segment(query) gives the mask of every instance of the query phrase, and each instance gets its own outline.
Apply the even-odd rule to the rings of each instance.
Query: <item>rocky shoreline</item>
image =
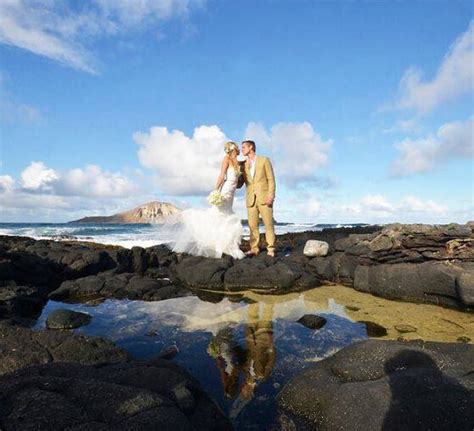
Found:
[[[225,293],[252,290],[268,292],[272,294],[306,290],[330,282],[342,284],[358,290],[391,299],[434,304],[466,310],[474,308],[474,223],[463,225],[397,225],[326,229],[320,232],[306,232],[279,236],[279,250],[276,259],[269,258],[263,253],[253,258],[234,260],[229,256],[213,259],[175,254],[164,245],[146,248],[136,247],[132,249],[89,243],[36,240],[26,237],[0,236],[0,317],[17,316],[25,317],[34,316],[49,298],[64,301],[81,301],[102,298],[157,300],[188,295],[188,289],[207,289]],[[307,240],[327,241],[329,248],[328,256],[307,257],[302,253]]]
[[[278,255],[272,259],[264,253],[252,258],[233,260],[230,256],[214,259],[175,254],[165,246],[123,248],[76,241],[35,240],[27,237],[0,236],[0,429],[16,429],[38,426],[54,419],[54,429],[156,429],[157,423],[166,428],[174,426],[184,429],[230,429],[231,425],[220,410],[207,396],[192,377],[169,361],[159,358],[150,362],[132,360],[127,352],[103,338],[81,336],[69,331],[50,329],[35,332],[31,328],[49,299],[66,302],[100,301],[108,298],[155,301],[195,294],[217,300],[225,294],[253,290],[260,293],[281,294],[302,291],[326,284],[337,283],[384,298],[445,306],[470,313],[474,311],[474,222],[463,225],[397,225],[326,229],[322,231],[287,234],[278,237]],[[291,398],[292,388],[305,387],[313,391],[329,378],[335,392],[340,391],[341,378],[355,383],[351,397],[360,397],[372,376],[352,377],[367,366],[362,357],[374,348],[373,366],[378,370],[392,358],[393,352],[414,351],[413,356],[408,354],[410,377],[441,385],[440,398],[445,392],[444,381],[425,357],[419,364],[419,345],[385,340],[381,345],[358,343],[321,362],[303,385],[297,377],[281,392],[281,408],[324,429],[337,425],[342,429],[356,429],[355,424],[375,424],[380,418],[369,411],[361,418],[348,407],[350,422],[344,423],[336,421],[341,408],[345,409],[344,396],[337,407],[324,391],[310,394],[316,398],[327,400],[310,408],[301,405],[297,397]],[[444,360],[457,365],[447,371],[452,385],[459,390],[447,406],[471,406],[473,401],[474,345],[439,342],[437,346],[423,346],[441,370]],[[391,369],[373,378],[387,380],[370,390],[383,401],[386,414],[390,392],[386,383],[400,377]],[[306,257],[303,251],[308,239],[327,242],[327,256]],[[324,377],[336,359],[356,367],[332,377]],[[462,427],[467,424],[455,416],[450,423]],[[410,395],[410,388],[399,385],[400,390]],[[62,327],[61,318],[51,327]]]
[[[127,352],[111,342],[99,337],[88,337],[55,330],[34,331],[20,326],[0,324],[0,430],[42,429],[55,430],[144,430],[167,429],[192,430],[231,430],[231,425],[220,409],[205,393],[197,381],[188,373],[170,361],[158,357],[147,361],[132,360]]]

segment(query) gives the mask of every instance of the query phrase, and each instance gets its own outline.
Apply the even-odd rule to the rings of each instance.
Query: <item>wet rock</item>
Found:
[[[148,332],[144,335],[146,336],[153,337],[158,335],[158,332],[154,330],[152,330]]]
[[[281,408],[309,422],[315,429],[328,430],[338,429],[346,431],[368,429],[401,430],[422,429],[471,430],[474,425],[474,416],[465,413],[474,410],[474,395],[471,378],[474,359],[474,346],[468,344],[450,343],[398,342],[392,341],[368,340],[346,347],[331,357],[310,366],[289,381],[278,396],[277,401]]]
[[[89,324],[91,320],[91,316],[85,313],[73,311],[68,309],[59,309],[51,312],[48,316],[46,321],[46,325],[48,329],[71,329],[80,327]]]
[[[172,285],[201,289],[236,292],[250,289],[275,293],[285,293],[317,287],[325,281],[335,282],[390,299],[429,303],[464,309],[474,308],[474,236],[470,225],[406,225],[394,224],[383,227],[373,226],[326,229],[322,231],[286,234],[278,237],[278,248],[286,252],[271,260],[263,253],[255,258],[238,261],[226,256],[219,260],[173,253],[164,245],[147,248],[134,247],[131,251],[120,247],[78,242],[36,241],[30,238],[0,236],[0,286],[22,286],[43,288],[52,293],[50,297],[61,300],[79,300],[109,297],[152,300],[181,296],[187,293]],[[328,243],[328,255],[309,259],[303,255],[305,245],[313,240]],[[20,309],[4,305],[3,309]]]
[[[50,299],[62,301],[82,301],[100,298],[134,299],[150,301],[160,300],[184,296],[190,294],[186,290],[170,284],[169,280],[158,280],[132,273],[122,273],[118,274],[114,271],[110,271],[91,276],[63,282],[60,287],[49,294]]]
[[[461,265],[461,270],[457,273],[456,278],[456,283],[457,291],[462,302],[470,306],[474,306],[474,263],[465,263]]]
[[[100,297],[100,292],[105,283],[105,279],[103,277],[96,275],[92,275],[72,280],[68,280],[63,282],[60,287],[49,294],[49,298],[58,301],[67,300],[95,298]]]
[[[143,274],[147,268],[147,255],[145,249],[141,247],[136,246],[131,248],[132,258],[132,272]]]
[[[341,252],[336,252],[332,255],[327,257],[317,257],[311,260],[308,264],[309,267],[314,269],[317,275],[322,279],[352,285],[352,281],[357,267],[360,263],[358,257],[352,255],[348,255]]]
[[[370,321],[358,321],[357,323],[365,324],[364,325],[366,329],[367,333],[369,337],[379,338],[377,337],[382,337],[387,335],[387,329],[382,326],[374,322]]]
[[[186,413],[189,413],[193,411],[195,407],[195,400],[191,391],[187,388],[184,382],[175,386],[172,391],[174,399],[182,411]]]
[[[225,297],[225,294],[221,293],[212,292],[203,290],[199,290],[195,292],[195,293],[198,298],[203,301],[213,303],[218,303],[222,301]]]
[[[197,381],[184,371],[168,361],[156,359],[152,361],[132,361],[98,366],[89,366],[73,363],[55,363],[28,367],[0,377],[0,422],[4,430],[35,429],[57,429],[80,430],[98,429],[131,430],[173,429],[178,430],[231,430],[231,426],[220,410],[202,390]]]
[[[175,345],[170,345],[162,350],[159,354],[158,356],[159,358],[169,360],[174,358],[179,352],[179,350],[177,346]]]
[[[352,284],[352,280],[354,279],[355,270],[357,266],[358,266],[360,262],[358,258],[352,255],[342,254],[338,258],[334,266],[336,276],[336,280],[345,284]]]
[[[147,254],[149,267],[155,267],[166,268],[173,264],[177,262],[177,255],[170,250],[166,245],[163,244],[151,247],[145,249]]]
[[[307,315],[302,316],[297,322],[308,328],[313,330],[322,328],[327,322],[327,320],[323,317],[317,315],[309,314],[305,314]]]
[[[308,240],[305,245],[303,252],[304,255],[308,257],[325,256],[328,254],[329,247],[328,243],[324,241],[314,240]]]
[[[71,251],[60,262],[67,264],[68,270],[74,274],[68,274],[68,278],[78,277],[82,277],[90,275],[113,268],[117,265],[107,252],[102,250],[88,250],[84,251],[80,249],[76,251]]]
[[[400,299],[409,301],[430,303],[458,307],[471,305],[465,298],[459,296],[456,284],[456,278],[460,269],[453,264],[441,262],[427,262],[419,264],[404,263],[398,264],[386,264],[370,266],[357,265],[354,277],[354,289],[390,299]]]
[[[394,326],[397,331],[401,333],[407,333],[416,332],[417,330],[418,329],[410,325],[404,324],[399,324]]]
[[[225,272],[224,279],[224,284],[225,290],[232,291],[255,290],[276,291],[278,290],[287,292],[302,275],[302,271],[283,261],[265,256],[259,256],[252,259],[244,259],[234,263],[234,265]]]
[[[34,364],[38,364],[63,361],[84,364],[95,364],[119,362],[130,359],[128,353],[111,342],[99,337],[92,337],[75,334],[71,332],[51,330],[47,329],[36,331],[19,326],[0,324],[0,375]]]
[[[330,257],[318,257],[311,259],[308,265],[309,268],[314,270],[318,277],[322,279],[332,281],[335,277],[334,267],[333,265],[332,256]]]
[[[14,316],[21,317],[26,317],[37,318],[47,298],[48,291],[46,287],[9,285],[7,286],[0,287],[0,319]]]
[[[14,281],[16,285],[37,286],[45,287],[58,285],[62,278],[63,267],[42,257],[23,251],[9,250],[6,254],[0,261],[0,281],[4,284],[8,281]]]
[[[202,287],[212,289],[223,288],[223,279],[225,271],[233,264],[232,258],[226,256],[220,259],[210,259],[202,257],[189,257],[185,258],[174,267],[174,276],[176,281],[183,284],[188,287]]]

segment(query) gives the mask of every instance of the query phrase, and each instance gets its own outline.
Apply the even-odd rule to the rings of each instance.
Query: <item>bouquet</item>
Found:
[[[221,192],[218,190],[214,190],[208,195],[207,199],[210,204],[217,207],[221,205],[222,204],[223,198]]]

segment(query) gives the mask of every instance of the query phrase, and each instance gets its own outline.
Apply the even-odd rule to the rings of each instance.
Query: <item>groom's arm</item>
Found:
[[[245,162],[239,162],[240,176],[239,176],[236,188],[239,189],[245,184],[247,183],[245,168]]]
[[[276,187],[275,178],[272,165],[269,159],[267,158],[264,166],[265,170],[265,172],[268,184],[268,191],[269,195],[267,197],[266,202],[268,206],[272,205],[275,198],[275,191]]]

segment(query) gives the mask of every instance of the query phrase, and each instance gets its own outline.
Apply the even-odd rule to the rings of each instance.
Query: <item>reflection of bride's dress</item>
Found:
[[[238,178],[232,166],[229,166],[226,173],[226,178],[221,190],[223,201],[221,206],[202,209],[192,209],[184,210],[181,214],[181,225],[173,246],[173,251],[178,252],[184,252],[195,255],[216,258],[221,258],[223,253],[239,259],[244,257],[244,253],[240,249],[240,245],[242,234],[242,224],[239,216],[233,213],[232,207]]]

